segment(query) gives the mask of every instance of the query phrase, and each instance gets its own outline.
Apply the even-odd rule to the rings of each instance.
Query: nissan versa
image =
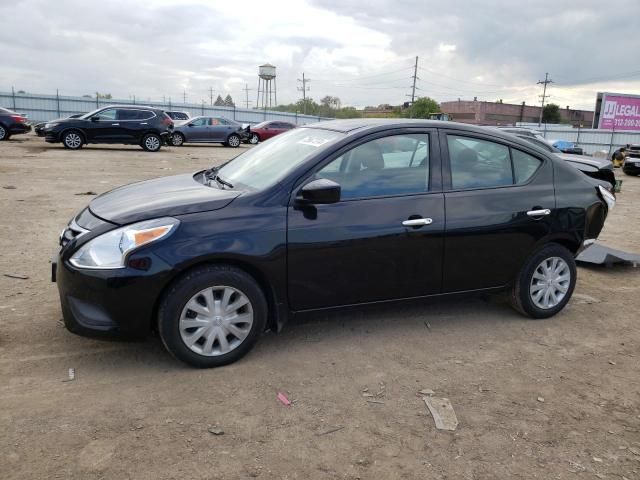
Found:
[[[358,119],[326,122],[294,129],[245,152],[221,167],[123,186],[96,198],[72,220],[59,237],[61,248],[53,262],[53,280],[57,281],[65,324],[72,333],[140,337],[157,329],[167,349],[177,358],[197,367],[213,367],[231,363],[247,353],[266,329],[279,330],[292,313],[344,306],[471,292],[508,291],[514,308],[527,317],[544,318],[558,313],[570,300],[576,281],[575,255],[598,236],[615,199],[603,182],[591,178],[535,145],[508,134],[451,122]]]

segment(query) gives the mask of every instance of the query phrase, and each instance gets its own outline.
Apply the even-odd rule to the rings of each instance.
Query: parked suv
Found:
[[[320,123],[291,130],[242,153],[220,167],[131,184],[97,197],[71,221],[61,235],[59,253],[53,261],[53,279],[57,281],[66,327],[77,334],[141,336],[156,328],[168,350],[176,357],[200,368],[232,363],[250,350],[266,329],[278,331],[292,313],[442,295],[508,291],[515,310],[531,318],[547,318],[561,311],[572,296],[577,274],[574,256],[596,239],[616,198],[602,185],[555,156],[511,135],[451,122],[386,119],[354,119]]]
[[[44,130],[46,141],[50,143],[62,143],[66,148],[74,150],[79,149],[85,144],[93,143],[98,144],[122,144],[139,145],[145,150],[154,152],[159,150],[169,137],[173,129],[173,121],[161,110],[156,108],[140,106],[110,106],[101,108],[77,118],[71,118],[53,121],[46,124]]]
[[[11,135],[28,133],[31,129],[31,125],[27,121],[26,116],[20,114],[4,108],[0,108],[0,141],[7,140],[9,139]]]

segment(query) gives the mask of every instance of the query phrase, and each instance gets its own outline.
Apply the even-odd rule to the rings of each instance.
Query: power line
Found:
[[[543,93],[541,97],[541,107],[539,119],[539,125],[537,126],[541,126],[545,101],[547,97],[546,92],[548,83],[549,84],[554,82],[549,78],[549,76],[548,72],[546,73],[545,74],[545,80],[543,81],[538,81],[537,84],[542,84],[543,86]]]

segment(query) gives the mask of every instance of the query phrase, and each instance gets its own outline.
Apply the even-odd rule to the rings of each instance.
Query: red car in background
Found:
[[[289,122],[277,121],[265,121],[250,127],[251,136],[249,138],[249,143],[253,144],[257,144],[258,142],[266,140],[272,137],[297,127],[295,125]]]

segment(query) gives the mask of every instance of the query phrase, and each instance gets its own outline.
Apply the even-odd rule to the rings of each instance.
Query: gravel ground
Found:
[[[191,171],[227,160],[239,151],[219,146],[170,147],[151,155],[136,147],[88,147],[74,153],[30,135],[0,143],[0,374],[0,479],[128,479],[309,478],[552,479],[640,479],[640,327],[640,270],[632,268],[580,268],[576,294],[564,312],[543,322],[521,318],[499,299],[479,298],[415,303],[310,315],[294,320],[279,335],[267,334],[251,354],[232,366],[206,371],[190,369],[172,359],[155,336],[143,342],[102,342],[72,335],[62,327],[56,286],[50,282],[50,261],[61,228],[91,197],[123,183]],[[640,179],[623,176],[624,189],[600,239],[611,246],[640,252]],[[419,390],[432,389],[436,395],[449,398],[460,422],[454,432],[437,431]],[[277,392],[283,392],[295,403],[287,408],[276,399]],[[75,368],[75,379],[67,382],[69,368]],[[23,275],[29,279],[8,278],[5,274]]]

